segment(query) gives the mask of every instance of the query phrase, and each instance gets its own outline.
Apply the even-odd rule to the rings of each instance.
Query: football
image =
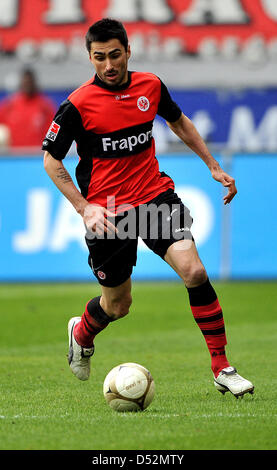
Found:
[[[107,375],[104,381],[103,388],[104,397],[109,406],[116,411],[144,411],[150,404],[154,398],[155,388],[153,379],[149,371],[141,365],[136,363],[123,363],[113,368]]]

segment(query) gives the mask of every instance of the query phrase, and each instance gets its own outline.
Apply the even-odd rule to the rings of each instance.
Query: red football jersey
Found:
[[[0,123],[5,125],[9,128],[10,134],[10,145],[13,147],[24,147],[41,146],[41,142],[46,133],[52,118],[55,111],[55,106],[49,99],[42,94],[38,93],[30,97],[21,92],[15,94],[4,99],[0,106]]]
[[[152,134],[153,122],[157,113],[171,123],[175,121],[181,116],[181,110],[171,98],[166,87],[157,76],[150,73],[128,72],[128,82],[119,87],[110,87],[100,80],[97,75],[70,94],[67,100],[62,103],[47,134],[43,144],[43,149],[48,151],[55,158],[60,160],[64,158],[74,140],[76,141],[78,154],[80,158],[76,171],[76,177],[83,196],[90,202],[121,211],[127,209],[129,205],[136,206],[145,203],[167,189],[175,187],[171,178],[160,171],[155,152],[155,143]]]

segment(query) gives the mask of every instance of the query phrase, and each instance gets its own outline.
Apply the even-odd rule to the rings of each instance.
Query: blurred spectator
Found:
[[[15,93],[3,99],[0,105],[0,127],[2,139],[2,146],[9,147],[41,147],[41,143],[51,123],[56,110],[54,103],[40,92],[34,72],[30,69],[24,69],[20,77],[19,90]],[[6,143],[4,138],[6,135]]]

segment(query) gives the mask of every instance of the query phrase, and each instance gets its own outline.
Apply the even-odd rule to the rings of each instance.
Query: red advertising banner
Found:
[[[202,40],[207,37],[216,40],[219,44],[227,37],[234,37],[242,44],[251,37],[260,36],[267,42],[277,37],[277,0],[271,0],[102,0],[6,0],[0,2],[0,49],[7,52],[14,51],[21,41],[31,40],[38,44],[45,40],[61,40],[66,43],[71,41],[75,34],[84,36],[89,26],[94,22],[104,17],[109,16],[120,20],[125,24],[129,37],[138,33],[146,35],[156,31],[163,40],[172,38],[181,40],[183,49],[188,53],[196,53]]]

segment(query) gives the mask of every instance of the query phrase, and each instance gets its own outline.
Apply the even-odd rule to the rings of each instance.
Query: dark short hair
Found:
[[[128,37],[125,29],[122,23],[116,20],[109,18],[105,18],[98,21],[91,26],[90,27],[86,35],[86,46],[89,53],[91,49],[91,42],[106,42],[112,39],[118,39],[127,52],[128,44]]]
[[[36,75],[34,70],[31,67],[27,66],[25,67],[21,70],[21,77],[28,76],[34,80],[36,79]]]

